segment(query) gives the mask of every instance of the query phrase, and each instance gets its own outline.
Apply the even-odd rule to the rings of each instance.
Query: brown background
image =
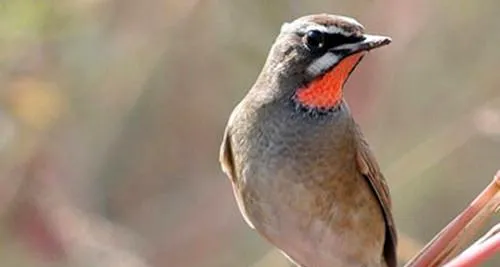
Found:
[[[404,253],[409,254],[426,242],[468,203],[490,180],[500,164],[500,4],[497,0],[469,1],[441,0],[264,1],[196,0],[177,1],[159,0],[63,0],[59,1],[9,0],[0,2],[0,266],[174,266],[178,267],[285,266],[279,254],[266,254],[271,248],[245,225],[232,198],[229,182],[219,169],[218,150],[226,120],[232,108],[252,84],[282,23],[301,15],[320,12],[343,14],[357,18],[371,32],[392,36],[394,44],[367,56],[347,85],[347,99],[372,145],[391,186],[398,229],[403,233]]]

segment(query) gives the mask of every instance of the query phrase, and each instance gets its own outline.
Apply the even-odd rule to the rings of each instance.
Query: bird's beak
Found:
[[[367,51],[383,46],[390,44],[393,41],[390,37],[374,35],[364,34],[363,36],[364,38],[360,41],[355,43],[351,43],[338,46],[332,49],[334,51],[340,51],[347,52],[348,55],[357,53],[363,51]]]

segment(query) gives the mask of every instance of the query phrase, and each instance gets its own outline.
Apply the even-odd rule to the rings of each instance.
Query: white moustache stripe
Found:
[[[322,73],[326,70],[330,68],[338,62],[339,58],[339,57],[334,54],[330,52],[328,52],[319,58],[315,60],[308,66],[306,70],[307,74],[308,74],[313,77],[317,76]]]

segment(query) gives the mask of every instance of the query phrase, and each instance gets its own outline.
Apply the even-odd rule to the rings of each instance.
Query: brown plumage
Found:
[[[363,267],[396,266],[396,233],[391,211],[389,191],[375,159],[358,126],[354,121],[342,96],[342,88],[349,75],[367,51],[389,43],[390,38],[364,34],[364,28],[352,18],[322,14],[303,17],[284,25],[255,84],[231,114],[224,136],[220,157],[223,169],[231,180],[238,205],[247,223],[270,242],[281,250],[296,264],[303,267]]]

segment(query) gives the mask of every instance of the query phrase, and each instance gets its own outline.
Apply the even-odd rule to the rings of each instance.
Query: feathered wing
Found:
[[[222,168],[224,172],[232,182],[232,186],[234,195],[239,209],[245,221],[251,228],[255,229],[253,224],[248,217],[246,210],[243,204],[242,196],[241,196],[237,187],[238,186],[235,168],[234,161],[233,153],[231,145],[231,139],[230,135],[229,128],[226,128],[220,150],[219,158]]]
[[[356,133],[358,135],[357,158],[356,156],[359,171],[366,177],[372,187],[373,190],[381,205],[386,223],[386,238],[384,246],[384,254],[388,267],[397,267],[397,257],[396,253],[397,241],[397,234],[391,209],[392,209],[392,205],[389,190],[386,181],[381,172],[377,162],[367,142],[358,127]]]
[[[219,159],[222,169],[224,172],[233,183],[235,182],[235,174],[234,163],[233,154],[230,141],[229,129],[227,128],[226,128],[220,150]]]

